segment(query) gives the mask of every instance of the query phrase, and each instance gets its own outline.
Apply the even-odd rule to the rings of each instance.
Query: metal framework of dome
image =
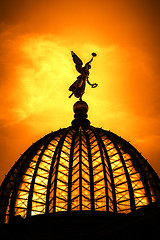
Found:
[[[74,106],[75,118],[72,122],[72,126],[50,133],[39,140],[29,147],[14,165],[5,178],[0,189],[0,201],[1,221],[6,223],[15,216],[20,215],[24,218],[34,215],[64,211],[102,211],[120,213],[128,213],[156,201],[160,199],[160,182],[158,176],[150,165],[136,149],[127,141],[113,133],[102,129],[91,126],[87,117],[88,105],[82,101],[78,101]]]

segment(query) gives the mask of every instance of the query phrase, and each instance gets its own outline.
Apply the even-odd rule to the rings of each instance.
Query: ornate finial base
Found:
[[[72,122],[72,126],[75,126],[76,127],[81,125],[88,126],[90,125],[90,121],[87,118],[88,107],[87,103],[81,100],[79,101],[78,101],[74,104],[73,108],[74,114],[75,112],[74,116],[75,118]]]

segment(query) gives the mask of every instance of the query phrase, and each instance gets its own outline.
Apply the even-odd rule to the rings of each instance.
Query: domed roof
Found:
[[[128,213],[134,211],[139,208],[160,199],[160,184],[158,176],[150,165],[136,149],[127,141],[113,133],[102,129],[91,126],[89,120],[87,120],[88,105],[81,100],[74,105],[75,117],[72,123],[72,126],[50,133],[39,140],[27,149],[11,169],[1,185],[0,205],[2,218],[2,222],[6,222],[14,216],[20,215],[24,218],[33,215],[63,211],[103,211],[121,213]]]

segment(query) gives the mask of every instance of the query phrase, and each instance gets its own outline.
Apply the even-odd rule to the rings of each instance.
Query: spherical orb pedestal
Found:
[[[90,125],[90,121],[87,118],[88,106],[86,102],[82,101],[78,101],[74,104],[73,108],[74,114],[75,112],[74,117],[75,118],[72,122],[72,126],[77,128],[78,127],[81,125],[86,126],[86,127]]]

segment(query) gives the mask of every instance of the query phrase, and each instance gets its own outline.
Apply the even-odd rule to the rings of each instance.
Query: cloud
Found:
[[[1,98],[1,103],[0,116],[1,120],[8,121],[14,123],[22,120],[32,113],[40,108],[44,111],[44,103],[50,99],[48,98],[53,98],[59,95],[60,89],[63,91],[62,85],[65,84],[65,77],[66,81],[71,70],[68,61],[69,56],[65,55],[68,51],[52,36],[40,36],[24,34],[20,32],[15,34],[16,28],[11,27],[2,31],[0,38],[1,46],[0,45],[1,53],[1,68],[2,70],[0,74],[1,80],[0,84]],[[48,104],[52,104],[50,100]]]
[[[72,48],[57,37],[52,34],[43,34],[23,33],[21,30],[21,26],[4,26],[0,36],[1,42],[1,51],[2,49],[1,62],[3,72],[1,72],[1,89],[0,87],[1,99],[0,116],[1,122],[6,125],[15,124],[25,120],[30,117],[30,120],[35,116],[43,115],[43,112],[50,112],[50,119],[55,118],[56,114],[62,111],[68,113],[71,101],[68,98],[67,94],[69,94],[68,89],[71,84],[75,81],[78,74],[75,69],[74,62],[73,64],[70,52],[71,50],[78,51],[86,63],[91,58],[91,52],[95,51],[102,52],[106,50],[94,44],[87,44],[83,45],[77,44],[72,45]],[[90,55],[88,56],[89,51]]]

